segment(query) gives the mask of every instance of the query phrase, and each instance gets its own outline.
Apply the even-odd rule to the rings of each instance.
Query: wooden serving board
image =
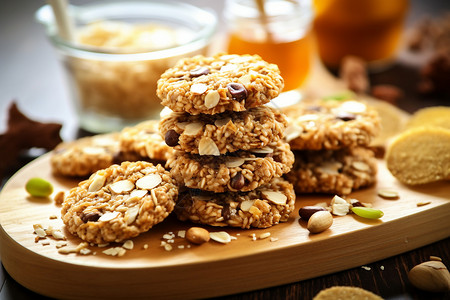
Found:
[[[36,176],[48,179],[55,186],[55,192],[66,191],[77,185],[77,181],[57,178],[51,174],[48,154],[32,162],[17,173],[5,186],[0,195],[0,252],[2,261],[9,274],[22,285],[36,292],[56,298],[80,299],[95,298],[193,298],[218,296],[279,285],[315,277],[367,264],[391,256],[446,238],[450,236],[450,186],[447,181],[414,188],[407,187],[398,182],[386,169],[383,161],[379,161],[378,182],[375,186],[352,193],[352,197],[371,204],[385,213],[381,220],[366,220],[353,215],[335,218],[331,228],[319,234],[309,234],[305,222],[298,217],[298,207],[331,200],[332,195],[304,195],[298,197],[295,211],[287,222],[267,229],[240,229],[205,227],[210,231],[225,231],[238,238],[227,244],[222,244],[212,241],[202,245],[188,248],[189,242],[176,236],[172,251],[167,251],[160,246],[163,234],[187,229],[193,224],[180,222],[172,215],[146,233],[133,239],[135,246],[122,257],[107,256],[101,252],[108,248],[89,247],[97,255],[59,254],[55,246],[56,241],[48,238],[50,245],[42,245],[42,240],[36,243],[32,224],[40,224],[64,229],[60,216],[60,208],[51,199],[39,199],[28,196],[24,187],[29,178]],[[377,189],[388,188],[399,192],[400,196],[398,200],[386,200],[377,196]],[[268,231],[277,241],[266,239],[251,240],[250,234],[254,233],[258,236]],[[69,245],[77,245],[82,241],[63,230],[67,236]],[[418,207],[417,203],[426,201],[431,203]],[[50,215],[57,215],[59,219],[50,219]],[[146,243],[149,249],[143,249]]]

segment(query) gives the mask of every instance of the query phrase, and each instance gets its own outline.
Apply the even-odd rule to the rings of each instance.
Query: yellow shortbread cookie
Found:
[[[385,157],[388,169],[398,180],[406,184],[412,185],[423,184],[446,179],[450,179],[450,130],[437,127],[417,127],[406,131],[395,138],[389,146]]]

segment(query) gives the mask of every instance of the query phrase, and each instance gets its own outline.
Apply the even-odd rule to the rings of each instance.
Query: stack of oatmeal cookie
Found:
[[[175,150],[173,155],[168,159],[166,166],[182,188],[175,211],[179,219],[216,226],[250,227],[265,228],[287,220],[294,207],[295,197],[292,185],[280,177],[289,171],[294,161],[294,156],[288,144],[281,139],[287,123],[283,114],[263,104],[278,96],[284,85],[277,66],[263,61],[259,56],[243,55],[226,55],[220,54],[213,57],[198,56],[180,60],[175,66],[164,73],[158,82],[157,92],[163,104],[173,111],[161,119],[160,130],[167,144]]]
[[[303,102],[284,109],[288,119],[289,124],[285,132],[285,139],[294,151],[295,161],[293,168],[285,177],[292,183],[297,193],[325,193],[341,195],[349,195],[353,190],[373,184],[376,180],[377,164],[373,151],[367,147],[380,130],[380,123],[377,112],[362,102],[352,100],[342,101],[324,101]]]

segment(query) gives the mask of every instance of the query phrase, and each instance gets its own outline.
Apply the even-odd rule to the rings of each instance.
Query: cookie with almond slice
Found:
[[[295,199],[296,199],[292,184],[281,178],[274,178],[268,183],[248,192],[234,192],[216,193],[199,190],[187,189],[181,193],[174,211],[179,220],[214,226],[224,226],[237,227],[246,229],[251,228],[266,228],[288,220],[291,213],[294,209]]]
[[[162,222],[174,208],[178,193],[178,188],[169,172],[160,165],[154,165],[148,162],[138,161],[140,162],[124,162],[120,165],[115,164],[105,169],[100,170],[90,176],[87,180],[80,182],[78,186],[70,190],[63,203],[61,211],[62,219],[68,231],[73,234],[88,242],[98,244],[113,242],[120,242],[146,232],[156,224]]]
[[[275,146],[269,146],[247,150],[240,150],[232,153],[221,155],[217,147],[212,143],[200,144],[201,149],[200,154],[192,154],[176,150],[174,155],[168,160],[166,166],[177,181],[179,185],[183,185],[189,188],[198,189],[219,193],[227,191],[237,192],[238,191],[244,192],[253,190],[259,186],[267,183],[275,177],[279,177],[288,172],[294,162],[294,156],[288,144],[280,140]]]
[[[248,150],[254,148],[261,148],[271,145],[276,145],[278,141],[282,138],[287,122],[284,116],[278,110],[265,106],[261,106],[241,112],[225,112],[220,114],[212,115],[201,114],[197,115],[190,115],[186,113],[178,113],[174,112],[162,118],[160,125],[161,134],[165,137],[166,144],[172,147],[176,150],[180,150],[194,154],[198,154],[201,150],[200,145],[204,140],[209,139],[216,145],[220,153],[223,154],[240,150]]]
[[[294,150],[295,162],[290,172],[284,177],[293,184],[297,193],[322,193],[344,195],[348,195],[354,190],[371,185],[376,182],[377,166],[377,161],[372,150],[362,147],[346,148],[338,150]]]
[[[211,57],[207,57],[200,55],[179,60],[174,67],[163,73],[157,84],[157,95],[161,100],[161,104],[168,107],[176,112],[184,112],[195,115],[200,113],[207,114],[215,114],[227,111],[242,111],[265,104],[279,95],[284,86],[284,82],[277,65],[266,62],[258,55],[241,55],[221,53]]]

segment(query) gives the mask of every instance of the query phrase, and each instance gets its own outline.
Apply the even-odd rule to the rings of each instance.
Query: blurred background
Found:
[[[64,75],[63,67],[56,57],[54,49],[46,36],[44,27],[36,22],[34,15],[38,8],[45,4],[45,1],[27,0],[21,1],[2,1],[0,5],[0,35],[1,39],[0,48],[0,132],[4,132],[9,103],[15,98],[21,110],[29,117],[36,120],[58,122],[64,124],[61,134],[64,140],[72,139],[77,135],[78,126],[73,105],[70,100],[69,90]],[[410,27],[423,16],[430,16],[436,18],[443,15],[450,10],[450,2],[438,0],[423,1],[419,0],[411,0],[409,9],[406,18],[406,28]],[[217,33],[218,37],[224,36],[227,29],[223,15],[225,1],[191,0],[185,2],[199,7],[208,8],[215,10],[219,18],[219,24]],[[414,59],[409,61],[407,56],[402,60],[400,51],[400,58],[397,63],[417,63]],[[82,0],[74,0],[70,2],[77,5],[93,2]]]

